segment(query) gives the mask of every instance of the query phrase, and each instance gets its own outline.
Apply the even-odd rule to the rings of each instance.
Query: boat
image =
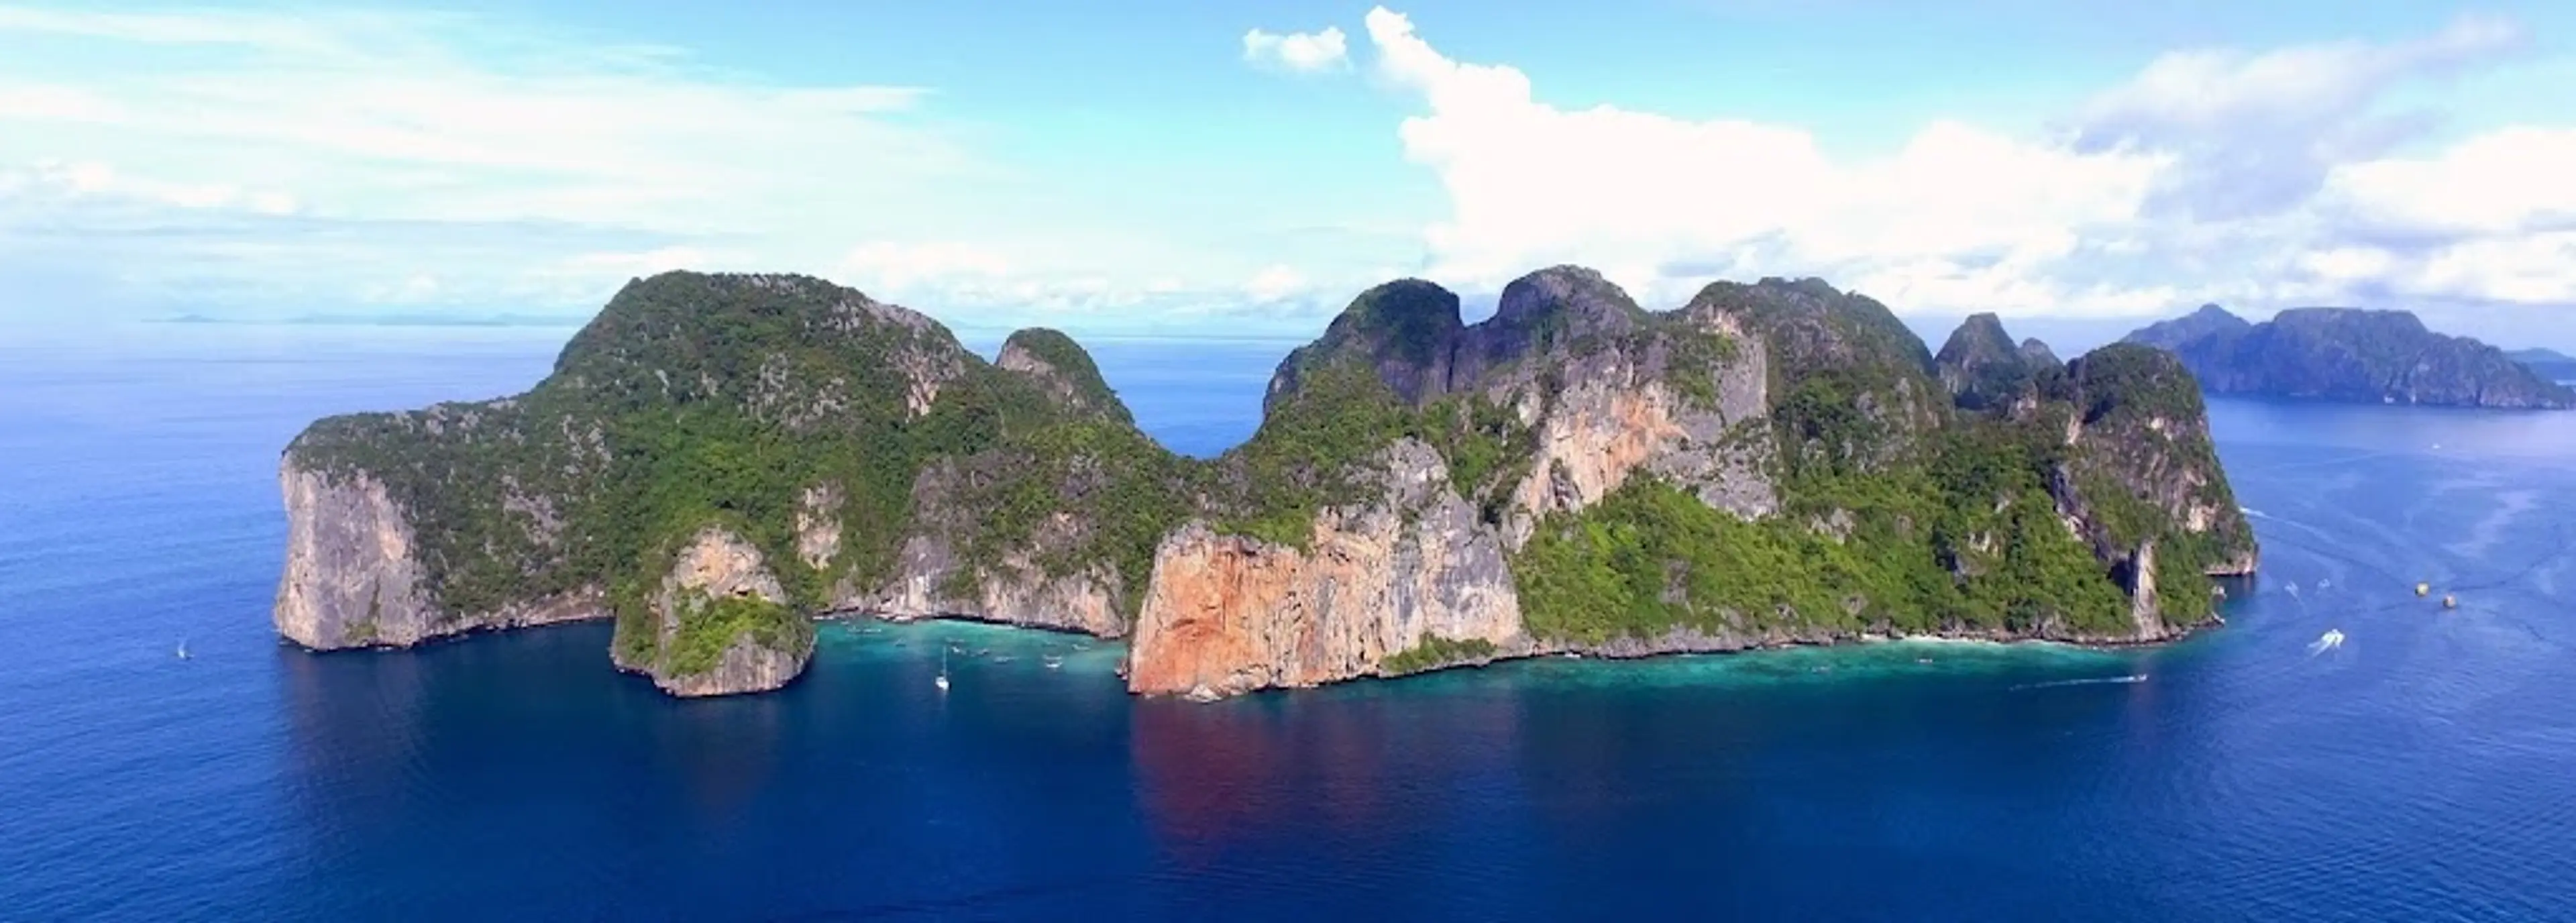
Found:
[[[1064,663],[1060,656],[1048,655],[1043,658],[1044,666],[1048,669],[1060,669]]]
[[[2415,595],[2419,597],[2426,597],[2429,593],[2429,583],[2418,582],[2415,587]]]
[[[2442,605],[2444,609],[2454,609],[2458,606],[2455,596],[2446,594],[2443,598]]]
[[[176,648],[176,657],[183,660],[192,658],[183,639]]]
[[[948,674],[947,651],[943,649],[941,670],[934,680],[935,687],[943,693],[950,688],[950,680]]]

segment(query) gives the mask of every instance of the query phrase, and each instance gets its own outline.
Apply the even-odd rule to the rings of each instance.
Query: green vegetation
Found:
[[[1132,414],[1107,384],[1090,355],[1069,336],[1057,330],[1046,328],[1027,328],[1015,332],[1006,339],[1003,349],[1007,352],[1015,347],[1035,357],[1053,369],[1057,377],[1071,389],[1073,400],[1083,410],[1104,414],[1117,424],[1133,426]]]
[[[1457,664],[1490,660],[1498,649],[1490,642],[1479,638],[1452,639],[1426,634],[1417,646],[1388,656],[1379,665],[1381,676],[1401,676]]]
[[[1739,347],[1732,339],[1719,332],[1702,329],[1668,316],[1658,316],[1655,328],[1663,336],[1668,348],[1664,380],[1687,405],[1705,409],[1716,409],[1720,403],[1717,381],[1717,374],[1739,357]]]
[[[1437,349],[1450,343],[1460,326],[1458,297],[1439,286],[1416,279],[1406,279],[1380,285],[1362,294],[1342,316],[1350,332],[1379,338],[1378,354],[1396,356],[1416,366],[1427,366],[1437,358]]]
[[[1744,522],[1659,479],[1634,478],[1593,507],[1547,519],[1512,562],[1526,623],[1539,636],[1594,644],[1620,637],[1649,639],[1681,627],[1707,634],[1764,632],[1850,634],[1869,630],[2038,632],[2051,626],[2064,633],[2111,635],[2126,633],[2127,602],[2100,561],[2060,523],[2043,479],[2050,456],[2026,429],[1980,421],[1945,434],[1923,458],[1864,475],[1848,469],[1808,467],[1782,484],[1782,516]]]
[[[2064,525],[2054,487],[2075,471],[2076,499],[2122,554],[2155,537],[2167,617],[2185,624],[2207,616],[2206,581],[2197,572],[2232,535],[2186,533],[2154,502],[2125,486],[2165,453],[2204,472],[2218,471],[2206,443],[2146,436],[2148,416],[2201,420],[2197,394],[2166,356],[2115,349],[2091,358],[2082,407],[2064,401],[2077,386],[2045,371],[2013,385],[2036,380],[2042,409],[2022,416],[1936,411],[1925,420],[1907,412],[1907,395],[1934,393],[1915,349],[1896,341],[1876,303],[1827,297],[1821,288],[1767,283],[1765,287],[1712,286],[1702,301],[1752,318],[1775,354],[1837,359],[1780,370],[1768,427],[1742,429],[1731,438],[1774,441],[1780,515],[1751,523],[1705,506],[1687,491],[1654,479],[1633,479],[1592,508],[1549,518],[1512,561],[1528,626],[1542,636],[1586,643],[1659,637],[1678,628],[1709,634],[1979,631],[2113,637],[2131,633],[2127,601],[2110,565]],[[2067,445],[2065,422],[2075,412],[2113,430],[2113,437]],[[2209,502],[2233,511],[2219,478]],[[2097,458],[2107,444],[2131,456]]]
[[[678,629],[665,652],[668,671],[674,675],[698,675],[711,671],[721,662],[724,651],[746,634],[757,646],[799,657],[810,654],[816,635],[812,623],[786,606],[750,596],[711,597],[697,593],[678,603]]]
[[[1464,497],[1482,504],[1487,522],[1498,522],[1512,487],[1526,477],[1536,453],[1536,434],[1510,409],[1480,394],[1450,394],[1417,407],[1406,404],[1363,362],[1346,359],[1319,361],[1306,369],[1297,392],[1274,404],[1253,439],[1220,459],[1213,477],[1220,491],[1218,530],[1302,549],[1311,541],[1314,517],[1325,508],[1359,505],[1374,499],[1372,458],[1400,439],[1414,438],[1438,450],[1446,464],[1451,486]]]
[[[1014,551],[1036,551],[1027,563],[1048,579],[1068,577],[1102,565],[1124,582],[1124,614],[1132,618],[1143,601],[1142,585],[1161,537],[1189,517],[1197,472],[1194,463],[1166,451],[1130,426],[1076,419],[1037,429],[1003,449],[949,462],[961,483],[953,508],[970,512],[959,547],[961,566],[950,572],[942,592],[954,598],[973,599],[982,575],[1004,572]],[[1041,530],[1061,516],[1065,535],[1042,537]]]

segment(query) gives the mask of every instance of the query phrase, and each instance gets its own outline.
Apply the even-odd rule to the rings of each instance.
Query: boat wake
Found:
[[[2308,645],[2309,653],[2311,657],[2339,648],[2345,640],[2344,634],[2338,630],[2330,629]]]
[[[2073,679],[2016,685],[2010,688],[2015,691],[2065,687],[2099,685],[2132,684],[2146,681],[2150,676],[2144,673],[2121,676]]]

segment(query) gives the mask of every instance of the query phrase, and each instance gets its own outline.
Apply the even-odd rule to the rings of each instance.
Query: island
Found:
[[[2511,351],[2507,355],[2539,376],[2550,381],[2561,383],[2576,381],[2576,358],[2552,349],[2542,348],[2530,348]]]
[[[808,276],[668,273],[630,282],[567,343],[547,378],[521,397],[321,419],[287,445],[279,468],[290,530],[273,620],[282,637],[309,649],[401,647],[460,633],[588,619],[614,620],[610,661],[679,697],[754,692],[789,684],[812,657],[816,617],[964,618],[1130,639],[1123,675],[1131,691],[1208,698],[1563,652],[1623,657],[1914,636],[2130,644],[2166,641],[2217,620],[2215,576],[2251,573],[2259,553],[2212,448],[2198,383],[2173,355],[2137,344],[2107,345],[2061,365],[2042,344],[2014,346],[1990,314],[1970,319],[1936,357],[1881,303],[1813,279],[1710,284],[1681,308],[1649,312],[1593,270],[1559,265],[1512,281],[1490,319],[1463,324],[1458,296],[1426,280],[1396,280],[1366,291],[1275,371],[1254,437],[1213,460],[1184,458],[1146,437],[1080,345],[1054,330],[1020,330],[987,362],[929,317]]]
[[[2576,394],[2497,348],[2473,339],[2433,333],[2411,312],[2346,308],[2298,308],[2281,311],[2270,321],[2252,324],[2216,305],[2205,305],[2186,317],[2159,322],[2131,333],[2124,340],[2176,353],[2210,393],[2391,404],[2528,409],[2563,409],[2576,405]]]

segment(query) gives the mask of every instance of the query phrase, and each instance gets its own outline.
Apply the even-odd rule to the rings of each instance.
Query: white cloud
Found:
[[[1672,298],[1708,276],[1833,269],[1880,279],[1890,298],[2005,299],[1991,307],[2052,305],[2066,294],[2039,283],[2007,284],[1969,261],[2021,267],[2063,255],[2074,243],[2069,229],[2134,214],[2160,159],[2129,153],[2084,154],[2013,139],[1950,121],[1929,126],[1891,157],[1852,163],[1835,162],[1802,129],[1732,120],[1692,121],[1605,106],[1570,111],[1536,100],[1528,77],[1513,68],[1452,61],[1416,35],[1408,18],[1380,7],[1366,19],[1381,71],[1395,86],[1420,96],[1428,112],[1405,120],[1399,131],[1407,157],[1437,172],[1450,197],[1452,216],[1427,230],[1437,273],[1469,285],[1492,286],[1534,266],[1569,261],[1593,265],[1647,297]],[[1663,268],[1678,263],[1706,267],[1688,280],[1666,280]]]
[[[1328,27],[1318,32],[1278,34],[1256,28],[1246,32],[1242,39],[1243,58],[1251,63],[1299,72],[1317,72],[1347,65],[1347,37],[1336,27]]]
[[[2276,213],[2296,207],[2318,191],[2333,166],[2379,156],[2420,135],[2436,121],[2427,111],[2390,111],[2384,104],[2392,89],[2439,80],[2494,62],[2521,49],[2527,40],[2519,26],[2502,20],[2468,17],[2420,40],[2380,44],[2341,42],[2285,48],[2258,53],[2235,49],[2205,49],[2169,53],[2148,64],[2136,78],[2097,95],[2077,113],[2073,126],[2079,150],[2144,149],[2178,153],[2178,164],[2160,176],[2150,208],[2175,215],[2220,220]]]
[[[2443,248],[2424,260],[2415,289],[2466,300],[2576,306],[2576,235],[2574,231],[2520,237],[2478,240]]]
[[[1255,301],[1265,303],[1282,301],[1307,289],[1309,283],[1303,276],[1286,265],[1273,265],[1263,268],[1244,284],[1243,292]]]
[[[900,242],[878,241],[855,246],[842,260],[839,268],[851,284],[864,288],[875,286],[891,290],[918,290],[929,284],[956,284],[974,280],[980,284],[1011,275],[1012,263],[998,254],[973,245],[951,242]]]
[[[2474,137],[2428,158],[2392,159],[2352,165],[2336,171],[2328,185],[2329,199],[2358,219],[2376,226],[2442,233],[2491,234],[2513,233],[2547,223],[2576,224],[2576,129],[2509,128]]]
[[[473,16],[334,11],[116,13],[0,7],[0,175],[19,174],[17,198],[42,193],[43,209],[0,212],[0,263],[93,261],[137,287],[205,296],[256,289],[256,302],[399,300],[489,308],[531,296],[594,305],[623,280],[625,267],[584,263],[582,254],[721,244],[770,269],[820,270],[852,242],[1009,195],[1007,176],[958,145],[923,113],[927,91],[903,86],[779,85],[697,66],[675,51],[545,36]],[[335,232],[241,219],[309,214],[341,223]],[[77,40],[79,56],[17,54]]]
[[[2370,106],[2381,92],[2404,80],[2457,72],[2522,46],[2526,38],[2519,26],[2507,21],[2474,17],[2458,20],[2437,34],[2413,41],[2382,44],[2347,42],[2284,48],[2255,54],[2239,49],[2203,49],[2174,52],[2156,58],[2133,79],[2096,96],[2080,114],[2090,128],[2122,138],[2152,137],[2167,132],[2190,136],[2210,131],[2240,129],[2252,123],[2294,122],[2308,124],[2337,120]]]
[[[2170,54],[2083,107],[2075,133],[2010,132],[1936,119],[1888,154],[1830,157],[1804,128],[1731,119],[1690,120],[1605,105],[1567,109],[1541,100],[1529,76],[1510,66],[1454,61],[1419,36],[1408,16],[1379,7],[1365,17],[1377,74],[1421,107],[1397,128],[1406,158],[1432,171],[1447,194],[1449,213],[1423,231],[1435,279],[1486,290],[1534,267],[1565,261],[1591,264],[1647,300],[1673,304],[1710,278],[1816,274],[1866,291],[1903,310],[2111,316],[2154,314],[2211,299],[2258,308],[2304,303],[2381,303],[2412,298],[2534,303],[2572,299],[2563,242],[2542,231],[2576,231],[2576,172],[2553,166],[2576,162],[2576,132],[2507,127],[2416,160],[2391,159],[2369,142],[2404,137],[2378,105],[2407,82],[2459,73],[2522,46],[2519,29],[2496,21],[2466,19],[2420,42]],[[2192,200],[2231,189],[2275,198],[2235,209]]]
[[[91,161],[39,161],[21,169],[0,169],[0,199],[14,199],[21,219],[32,217],[41,208],[48,218],[60,215],[63,206],[83,201],[196,210],[237,210],[268,215],[290,214],[298,208],[293,196],[273,190],[248,189],[228,184],[181,183],[127,174],[108,164]],[[13,222],[0,218],[0,232]]]

